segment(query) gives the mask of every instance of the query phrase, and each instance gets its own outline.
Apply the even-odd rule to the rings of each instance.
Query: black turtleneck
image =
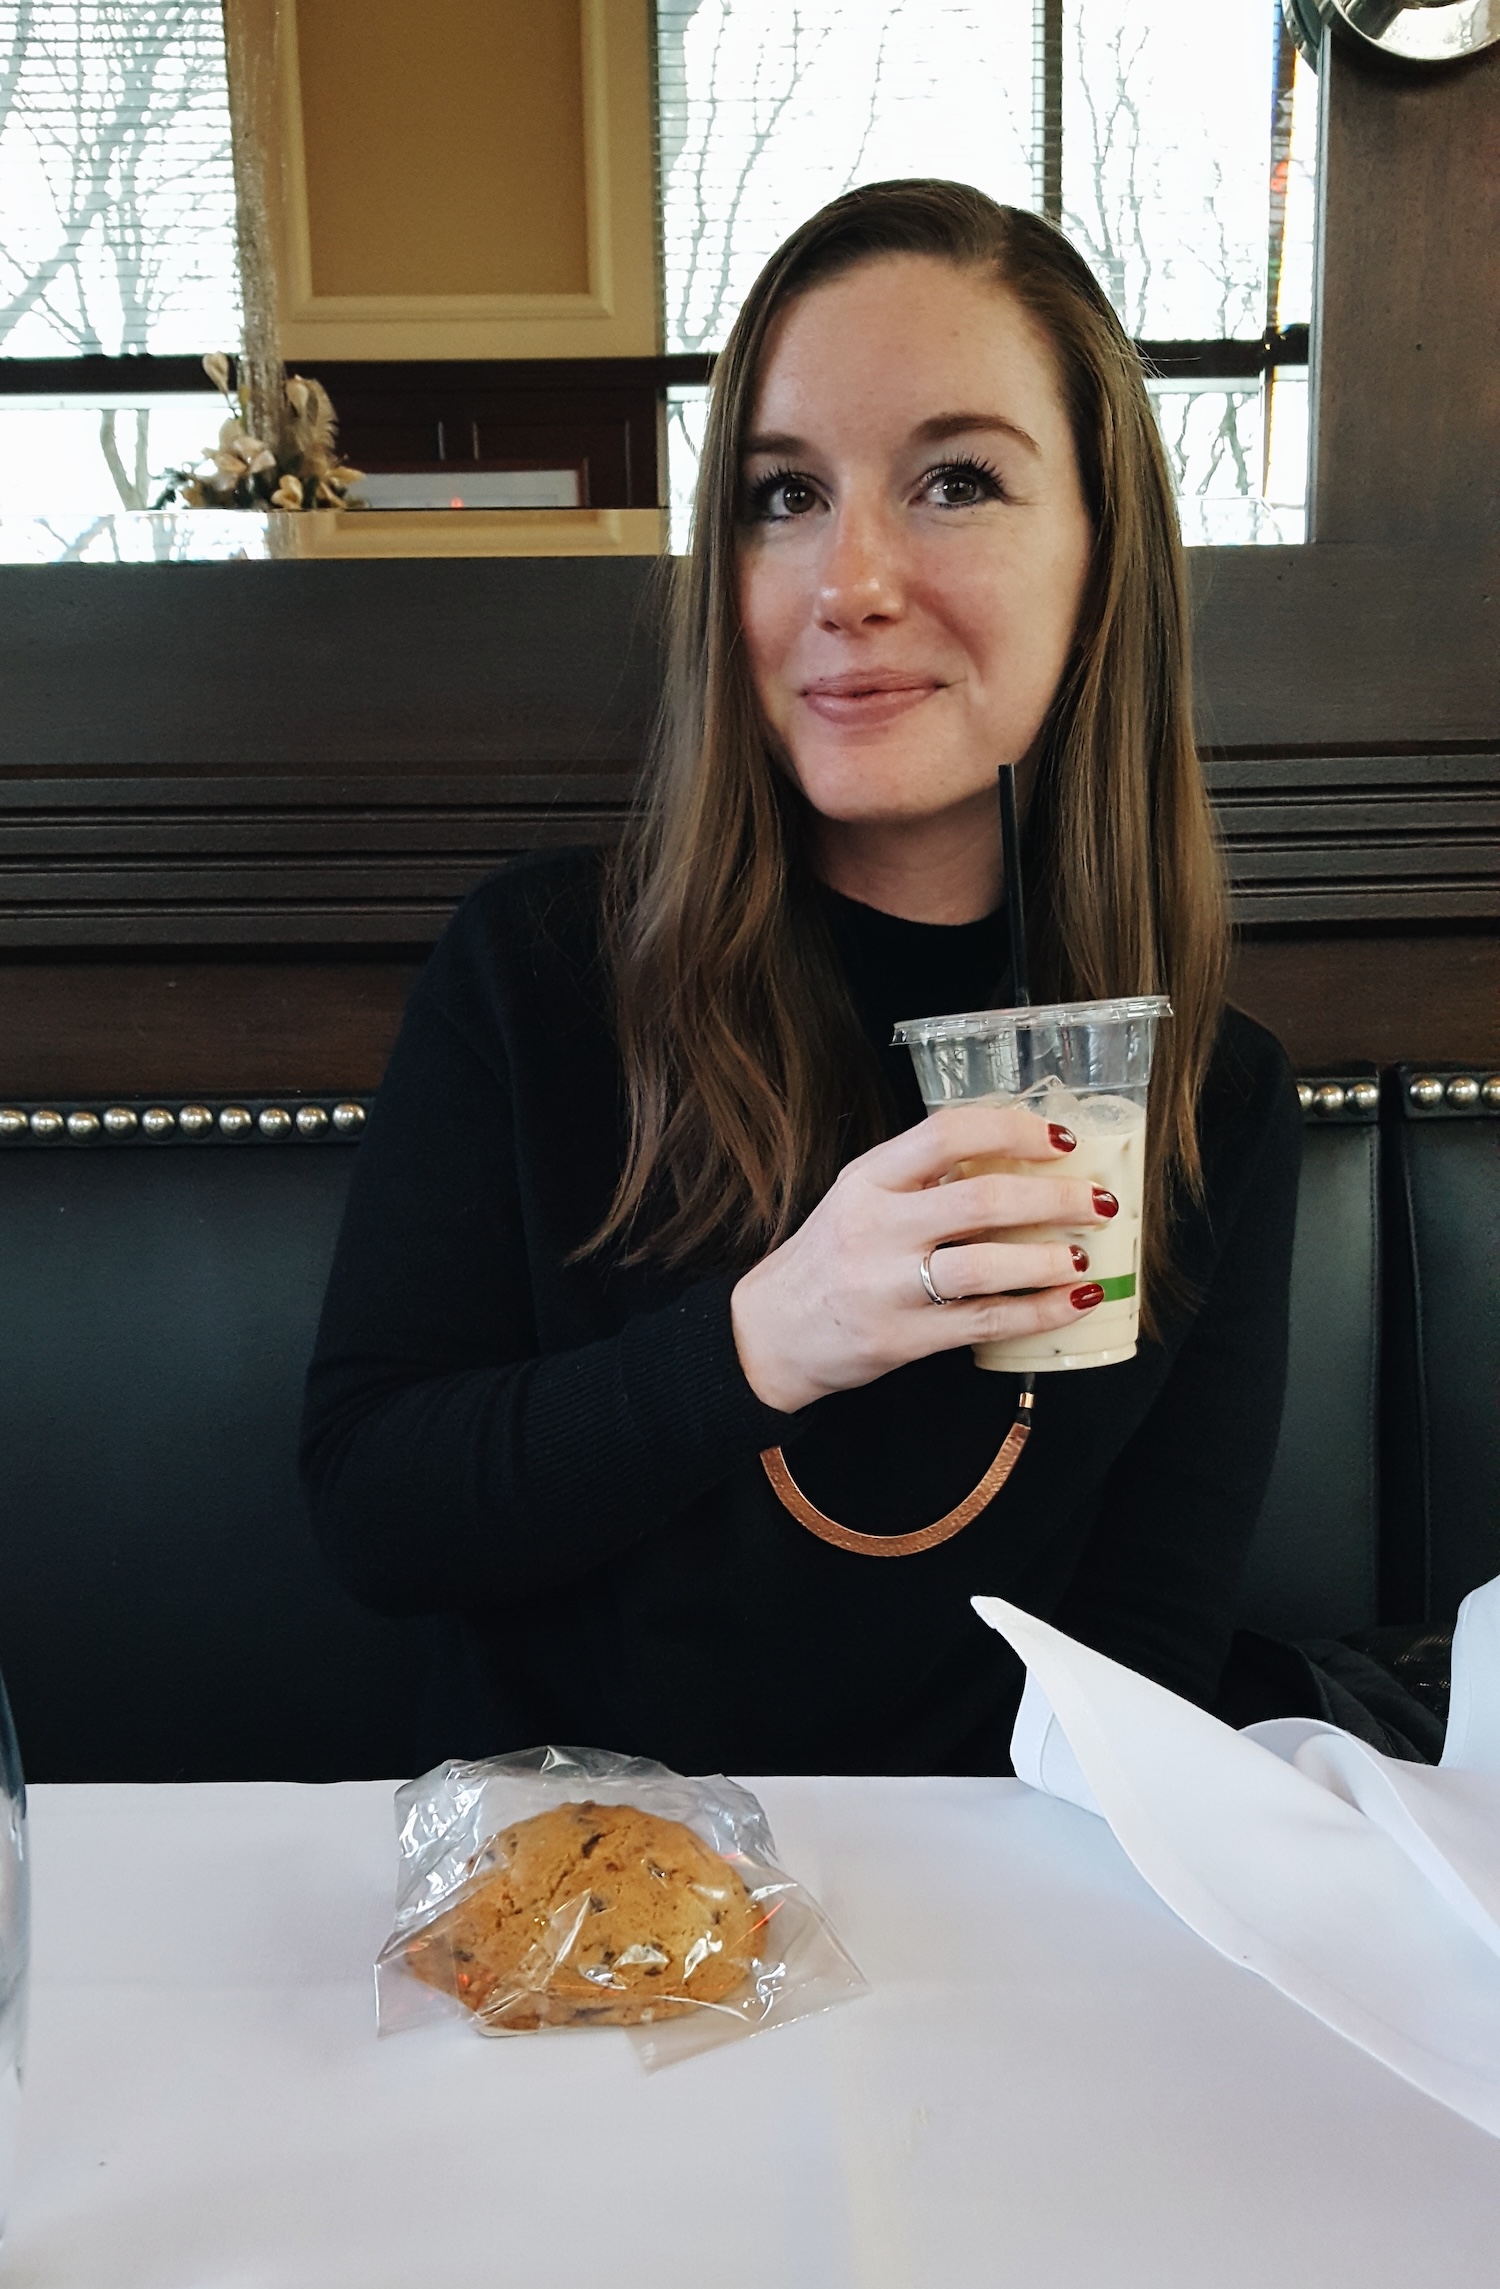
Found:
[[[1233,1624],[1235,1585],[1272,1457],[1281,1399],[1300,1120],[1282,1052],[1252,1021],[1228,1012],[1200,1108],[1207,1193],[1177,1225],[1174,1255],[1200,1302],[1121,1366],[1039,1379],[1035,1431],[1011,1482],[963,1535],[919,1557],[885,1562],[839,1552],[808,1535],[779,1505],[756,1459],[779,1442],[814,1502],[864,1532],[906,1532],[947,1510],[980,1478],[1013,1417],[1016,1380],[978,1371],[966,1350],[919,1363],[786,1418],[760,1403],[741,1372],[729,1322],[732,1279],[570,1260],[604,1214],[622,1158],[621,1080],[598,941],[599,858],[585,854],[515,861],[465,902],[418,985],[360,1150],[308,1385],[303,1464],[317,1530],[350,1588],[383,1611],[448,1615],[449,1729],[434,1751],[493,1752],[553,1739],[634,1751],[694,1771],[1004,1771],[1021,1673],[1011,1653],[969,1610],[973,1592],[1000,1593],[1196,1700],[1211,1698]],[[908,1056],[888,1045],[897,1018],[995,1004],[1005,971],[1001,919],[947,927],[906,922],[823,892],[836,951],[887,1081],[897,1126],[923,1115]]]

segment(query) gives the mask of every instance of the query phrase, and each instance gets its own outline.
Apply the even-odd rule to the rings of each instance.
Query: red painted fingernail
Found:
[[[1090,1260],[1087,1251],[1081,1246],[1075,1244],[1070,1246],[1070,1254],[1075,1271],[1081,1274],[1089,1269]]]
[[[1092,1196],[1095,1213],[1104,1218],[1112,1218],[1118,1213],[1119,1205],[1117,1198],[1108,1190],[1094,1186]]]
[[[1070,1301],[1075,1309],[1081,1311],[1093,1308],[1104,1301],[1104,1290],[1099,1284],[1090,1284],[1071,1291]]]
[[[1057,1151],[1070,1152],[1076,1148],[1077,1139],[1072,1132],[1060,1124],[1049,1124],[1048,1129],[1049,1140]]]

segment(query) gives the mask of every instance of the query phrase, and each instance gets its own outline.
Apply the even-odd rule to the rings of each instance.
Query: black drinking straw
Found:
[[[1001,765],[998,770],[1000,818],[1004,876],[1004,887],[1012,977],[1012,1005],[1019,1008],[1029,1006],[1030,997],[1020,857],[1020,841],[1015,786],[1015,765]]]

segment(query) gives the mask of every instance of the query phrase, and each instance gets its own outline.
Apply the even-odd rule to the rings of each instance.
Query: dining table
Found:
[[[30,1795],[33,1934],[29,2032],[14,2196],[0,2258],[0,2289],[555,2289],[1190,2289],[1469,2289],[1500,2281],[1500,2142],[1412,2087],[1185,1928],[1141,1879],[1102,1820],[1005,1778],[753,1778],[785,1868],[815,1893],[869,1985],[835,2007],[646,2073],[625,2031],[589,2027],[485,2040],[463,2016],[377,2037],[371,1967],[391,1924],[396,1866],[394,1782],[39,1786]]]

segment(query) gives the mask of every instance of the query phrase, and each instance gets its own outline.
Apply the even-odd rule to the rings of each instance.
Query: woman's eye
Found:
[[[749,507],[752,518],[768,521],[783,521],[804,516],[817,505],[817,494],[810,481],[793,473],[774,472],[758,481],[750,488]]]
[[[1002,497],[1002,489],[995,472],[978,463],[964,462],[945,465],[929,473],[923,480],[923,488],[938,505],[947,508],[963,508]]]

